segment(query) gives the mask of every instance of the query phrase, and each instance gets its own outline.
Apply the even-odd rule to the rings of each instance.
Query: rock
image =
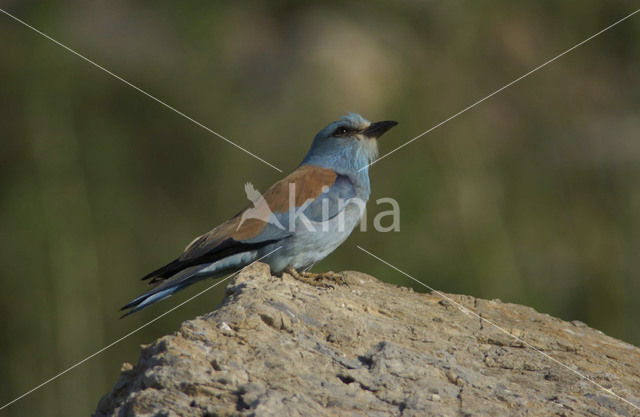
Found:
[[[640,349],[576,322],[566,322],[526,307],[459,295],[415,293],[409,289],[390,285],[358,272],[343,272],[344,283],[318,288],[285,276],[271,276],[267,265],[255,264],[238,275],[228,286],[226,297],[218,310],[184,323],[176,334],[162,337],[144,349],[136,366],[125,364],[113,390],[102,398],[94,416],[407,416],[525,415],[530,416],[616,415],[625,416],[639,415],[640,410],[607,390],[640,407]],[[507,334],[487,321],[507,330]]]

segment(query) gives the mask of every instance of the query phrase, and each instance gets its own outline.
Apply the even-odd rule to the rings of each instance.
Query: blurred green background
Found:
[[[565,320],[579,320],[630,343],[640,344],[638,262],[640,251],[640,41],[639,14],[372,167],[373,198],[392,197],[401,205],[401,233],[376,233],[371,226],[376,213],[389,207],[369,203],[369,232],[358,232],[314,270],[360,269],[388,282],[422,288],[355,248],[359,244],[437,289],[529,305]],[[472,1],[248,2],[3,2],[3,8],[286,171],[294,170],[320,127],[351,110],[372,120],[395,119],[401,124],[380,140],[383,154],[636,9],[637,1]],[[2,125],[0,160],[0,404],[7,402],[211,284],[203,283],[121,321],[117,309],[146,288],[138,277],[174,258],[194,236],[206,231],[247,205],[242,185],[249,180],[262,192],[282,175],[0,13],[0,118]],[[115,382],[122,361],[136,362],[140,345],[175,330],[182,321],[214,309],[224,291],[218,287],[4,410],[0,415],[87,416]]]

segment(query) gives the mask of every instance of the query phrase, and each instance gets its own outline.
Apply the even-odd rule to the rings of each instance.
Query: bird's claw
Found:
[[[342,274],[330,271],[321,273],[315,273],[304,271],[299,273],[295,268],[289,267],[285,270],[294,278],[313,286],[328,288],[335,288],[335,285],[347,285]]]

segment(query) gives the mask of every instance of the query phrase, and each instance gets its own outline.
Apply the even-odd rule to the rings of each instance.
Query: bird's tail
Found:
[[[135,298],[119,310],[129,310],[122,315],[121,318],[136,312],[154,303],[167,298],[186,287],[191,285],[205,278],[222,276],[226,273],[237,270],[247,265],[256,259],[257,251],[252,250],[232,255],[217,261],[193,266],[186,267],[168,278],[161,281],[151,290]]]
[[[174,276],[164,281],[151,290],[135,298],[119,310],[123,311],[129,309],[120,317],[122,318],[138,311],[154,303],[165,299],[186,287],[206,277],[211,276],[210,274],[204,276],[200,272],[210,265],[201,265],[188,268],[180,272]]]

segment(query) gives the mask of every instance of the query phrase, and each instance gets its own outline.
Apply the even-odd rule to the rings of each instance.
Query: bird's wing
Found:
[[[242,221],[242,215],[247,209],[210,231],[194,239],[185,249],[181,256],[168,264],[144,276],[142,280],[151,279],[150,284],[157,284],[190,267],[215,262],[229,256],[248,251],[256,250],[287,237],[288,235],[269,223],[257,218],[250,218]]]
[[[254,207],[245,209],[229,220],[195,239],[187,246],[181,256],[170,263],[146,275],[142,280],[151,279],[151,284],[157,284],[185,269],[197,265],[208,264],[232,255],[261,248],[275,242],[285,239],[291,235],[288,225],[289,221],[289,211],[301,206],[308,200],[313,200],[305,212],[321,213],[318,198],[324,195],[334,197],[340,194],[334,191],[344,188],[344,181],[331,169],[305,165],[300,167],[268,189],[262,196],[267,204],[269,209],[266,216],[243,218],[243,214]],[[270,221],[270,215],[274,216],[278,221]],[[296,207],[290,208],[290,202],[294,203]],[[329,193],[323,193],[323,188],[330,191]]]

